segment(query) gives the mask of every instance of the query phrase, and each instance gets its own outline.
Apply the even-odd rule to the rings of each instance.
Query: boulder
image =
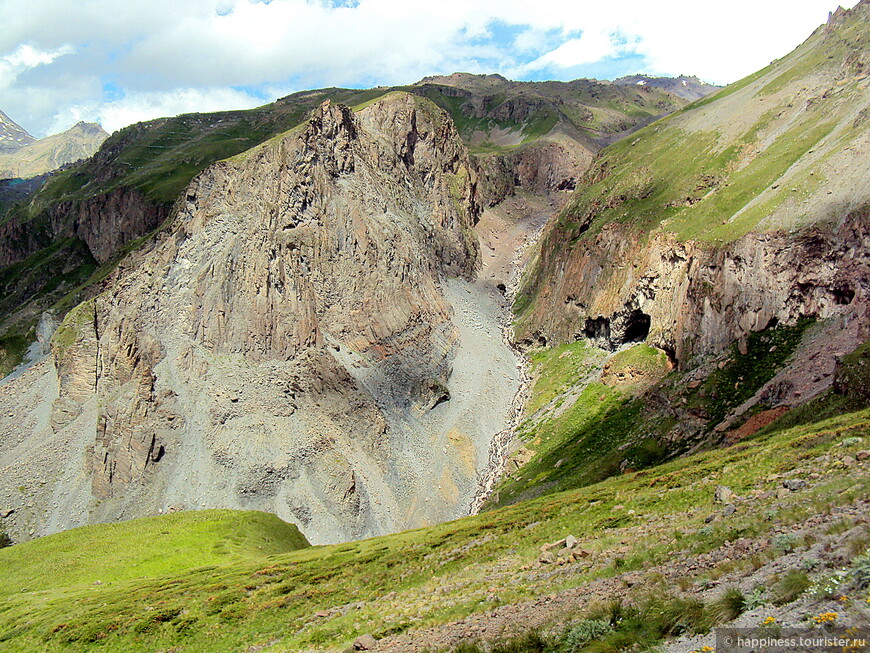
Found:
[[[717,486],[714,492],[714,499],[716,502],[726,504],[730,503],[734,496],[734,492],[727,486],[719,485],[721,486]]]
[[[736,506],[730,503],[724,507],[723,512],[723,516],[727,517],[733,515],[736,511]]]
[[[573,549],[578,543],[577,538],[572,535],[570,535],[565,538],[565,548]]]
[[[353,646],[353,650],[369,650],[375,648],[377,642],[373,636],[369,634],[364,634],[359,637],[354,641]]]
[[[790,491],[796,491],[804,488],[807,486],[807,482],[802,479],[787,479],[783,481],[783,487]]]

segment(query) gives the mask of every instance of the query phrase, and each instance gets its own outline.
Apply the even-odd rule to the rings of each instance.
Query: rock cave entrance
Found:
[[[610,320],[605,317],[598,317],[596,318],[587,318],[585,322],[583,333],[589,340],[599,340],[610,341]]]
[[[642,342],[646,340],[650,332],[651,320],[650,316],[638,309],[634,309],[629,315],[626,321],[625,332],[621,343],[638,342]]]

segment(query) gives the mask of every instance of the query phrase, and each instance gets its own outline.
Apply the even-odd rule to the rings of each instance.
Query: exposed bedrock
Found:
[[[665,350],[680,363],[696,355],[717,354],[735,340],[741,341],[748,333],[779,323],[793,324],[801,317],[826,318],[842,314],[867,319],[867,305],[870,298],[870,207],[865,205],[846,214],[839,223],[820,224],[795,232],[778,231],[748,234],[730,243],[717,245],[680,240],[663,232],[644,241],[616,223],[606,226],[583,247],[546,248],[541,264],[546,282],[538,284],[530,311],[524,316],[518,337],[521,342],[564,341],[585,337],[610,350],[626,342],[645,340]]]
[[[48,517],[35,521],[38,534],[75,524],[155,513],[158,507],[238,507],[268,510],[298,524],[312,542],[332,542],[386,532],[465,515],[487,460],[489,438],[503,426],[518,382],[514,355],[501,339],[496,317],[480,323],[471,297],[479,256],[474,226],[480,211],[476,175],[449,117],[427,101],[404,94],[392,94],[356,114],[344,106],[326,103],[303,126],[245,153],[212,166],[190,183],[169,229],[150,250],[116,273],[104,292],[71,312],[53,339],[53,363],[29,373],[31,388],[50,388],[32,399],[45,409],[54,442],[67,442],[74,460],[60,463],[41,500]],[[498,398],[487,420],[474,413],[477,387],[458,388],[452,373],[460,360],[464,374],[488,376]],[[476,337],[491,345],[470,348],[468,340],[482,328],[493,330]]]

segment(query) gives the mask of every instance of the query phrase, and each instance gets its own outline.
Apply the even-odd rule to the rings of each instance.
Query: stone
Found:
[[[353,650],[370,650],[376,647],[377,641],[372,635],[368,634],[364,634],[359,637],[354,641],[353,646]]]
[[[715,515],[711,514],[704,519],[704,523],[707,524],[711,523],[715,519]]]
[[[870,450],[861,450],[856,453],[855,457],[856,457],[858,461],[862,461],[870,457]]]
[[[723,512],[723,516],[727,517],[733,515],[736,511],[736,506],[733,504],[729,504],[724,507]]]
[[[568,535],[565,540],[565,548],[573,549],[578,543],[577,538],[572,535]]]
[[[714,492],[714,500],[719,503],[727,504],[735,497],[734,493],[729,487],[722,485],[717,486]]]
[[[585,549],[579,548],[574,550],[574,554],[576,558],[587,558],[591,556],[592,552]]]
[[[8,508],[1,511],[0,512],[0,518],[6,518],[13,514],[16,510],[13,508]]]
[[[850,467],[854,466],[857,462],[856,459],[850,456],[845,456],[842,461],[845,466]]]
[[[538,562],[542,564],[555,564],[557,561],[557,556],[550,551],[544,551],[538,558]]]
[[[807,486],[807,482],[802,479],[787,479],[783,481],[783,487],[790,491],[796,491],[804,488]]]
[[[778,488],[776,493],[776,497],[780,499],[788,497],[790,493],[790,490],[785,488]]]

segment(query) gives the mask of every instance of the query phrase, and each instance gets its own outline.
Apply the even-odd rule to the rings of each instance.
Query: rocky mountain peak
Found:
[[[27,131],[12,120],[4,113],[0,110],[0,153],[9,153],[17,151],[31,143],[37,140],[27,132]]]

